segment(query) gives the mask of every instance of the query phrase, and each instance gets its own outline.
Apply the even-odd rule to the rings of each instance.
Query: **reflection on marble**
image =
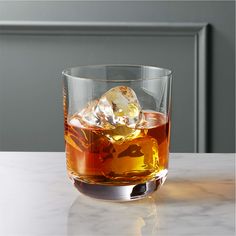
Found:
[[[68,214],[67,230],[68,236],[91,235],[102,235],[106,236],[111,235],[128,235],[133,236],[140,235],[144,236],[147,235],[179,235],[183,236],[194,235],[234,235],[234,223],[235,219],[234,204],[234,172],[233,159],[225,158],[223,161],[220,157],[201,158],[195,160],[183,154],[184,158],[180,157],[172,162],[173,167],[170,172],[166,182],[163,187],[150,197],[136,202],[116,203],[109,202],[92,199],[82,195],[78,196],[72,205]]]
[[[96,235],[106,235],[135,235],[139,236],[144,235],[156,235],[158,230],[158,221],[157,208],[154,199],[151,197],[142,200],[130,202],[120,203],[108,202],[94,199],[81,195],[74,201],[71,207],[68,216],[68,221],[67,225],[68,229],[68,235],[72,236],[83,235]]]
[[[143,235],[208,235],[212,233],[215,235],[233,235],[234,229],[234,213],[233,209],[234,199],[234,184],[233,180],[226,180],[222,181],[211,179],[201,180],[187,180],[185,181],[171,180],[167,182],[165,187],[148,198],[134,202],[118,203],[107,202],[94,199],[81,195],[73,202],[68,214],[67,230],[68,236],[89,235]]]
[[[235,202],[234,197],[234,180],[206,179],[208,178],[199,180],[198,179],[192,180],[169,180],[161,191],[155,195],[156,202],[160,220],[159,223],[159,227],[161,235],[205,235],[234,235],[235,229],[235,217],[234,206]]]

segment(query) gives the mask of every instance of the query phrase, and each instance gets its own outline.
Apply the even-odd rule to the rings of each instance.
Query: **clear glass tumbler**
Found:
[[[76,188],[87,196],[108,200],[126,201],[142,198],[157,190],[159,186],[163,184],[167,177],[170,135],[170,107],[172,74],[170,70],[151,66],[129,65],[94,65],[90,66],[82,66],[63,70],[64,90],[64,108],[65,146],[68,174]]]

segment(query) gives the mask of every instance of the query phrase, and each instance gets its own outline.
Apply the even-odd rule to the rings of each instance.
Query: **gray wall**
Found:
[[[174,71],[173,94],[172,135],[171,152],[234,152],[235,112],[234,86],[235,80],[235,60],[234,56],[235,48],[235,1],[201,2],[176,2],[133,2],[68,2],[64,1],[58,2],[33,2],[0,2],[0,150],[53,151],[62,151],[63,147],[62,84],[60,80],[61,72],[65,67],[86,64],[123,63],[136,64],[147,64],[170,68]]]

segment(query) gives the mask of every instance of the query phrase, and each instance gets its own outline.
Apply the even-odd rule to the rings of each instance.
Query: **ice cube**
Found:
[[[135,93],[131,88],[124,86],[118,86],[111,89],[101,96],[99,100],[95,110],[96,116],[101,118],[105,124],[107,122],[113,126],[116,127],[120,125],[124,125],[130,128],[134,128],[140,121],[144,117],[141,111],[141,107]]]
[[[108,178],[112,178],[128,176],[133,176],[135,179],[138,175],[140,176],[150,174],[159,170],[159,161],[158,144],[155,138],[147,137],[139,137],[134,140],[128,141],[121,145],[118,143],[113,143],[114,150],[112,154],[113,158],[108,158],[105,160],[106,164],[104,166],[104,172]]]
[[[109,90],[100,97],[100,99],[97,99],[88,103],[86,107],[78,114],[80,120],[82,124],[86,126],[99,127],[105,129],[115,129],[119,126],[125,126],[129,128],[134,129],[144,118],[139,102],[135,93],[131,88],[124,86],[118,86]]]

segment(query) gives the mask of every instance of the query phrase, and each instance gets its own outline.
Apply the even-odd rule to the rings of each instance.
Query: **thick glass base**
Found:
[[[160,175],[154,179],[151,180],[146,182],[132,185],[124,185],[118,186],[104,185],[92,184],[86,183],[76,179],[73,179],[74,185],[80,192],[90,197],[106,200],[119,201],[123,201],[138,200],[143,198],[149,195],[158,189],[164,182],[167,176],[167,170],[163,170]]]

